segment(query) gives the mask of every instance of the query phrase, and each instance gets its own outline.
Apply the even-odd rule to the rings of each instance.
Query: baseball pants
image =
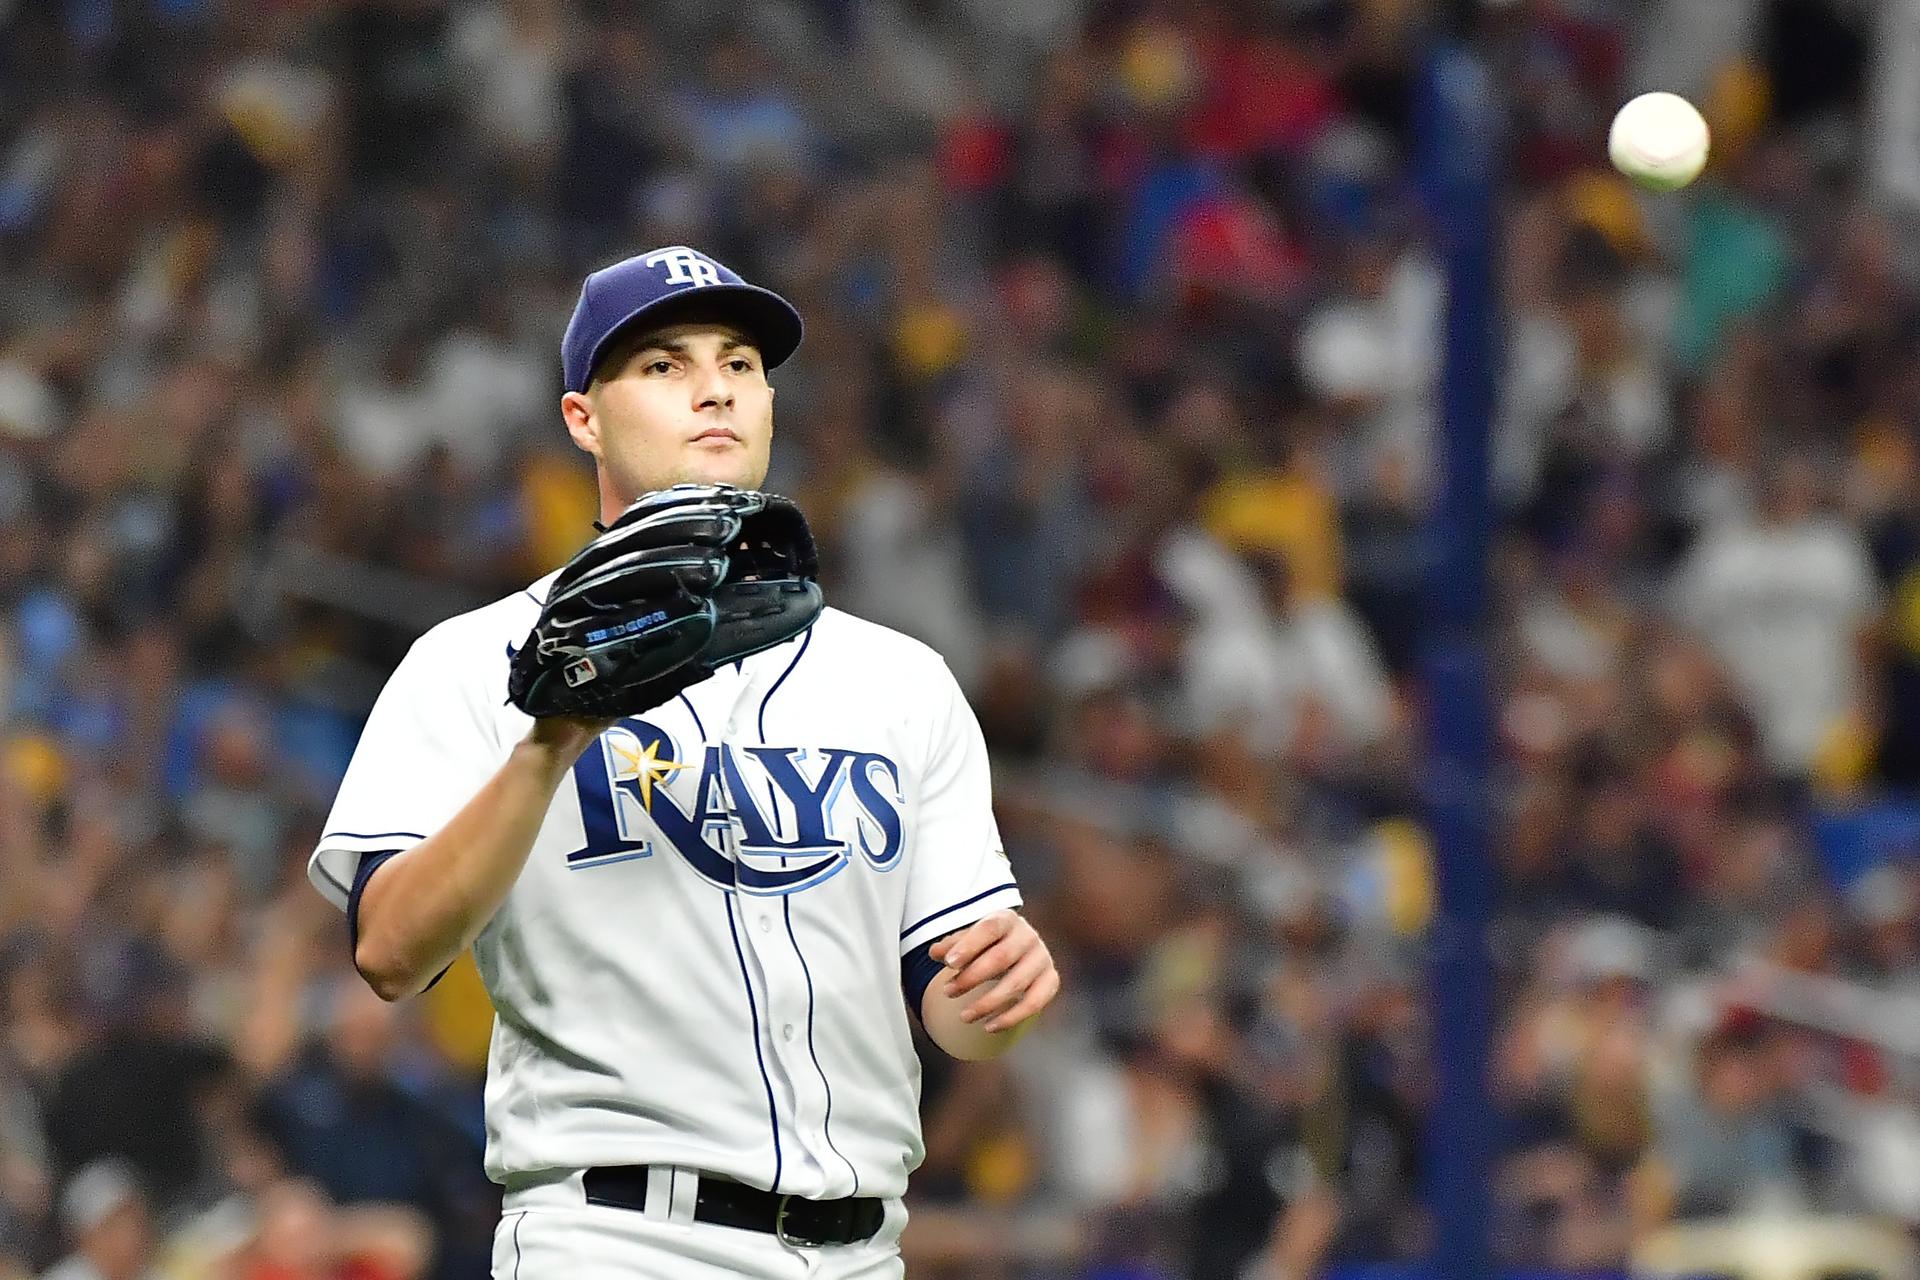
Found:
[[[745,1277],[755,1280],[901,1280],[905,1272],[897,1247],[907,1216],[903,1203],[890,1200],[881,1230],[870,1241],[844,1246],[802,1247],[785,1244],[771,1234],[698,1222],[668,1207],[660,1214],[587,1204],[577,1172],[565,1179],[508,1192],[494,1242],[492,1269],[493,1280],[598,1280],[602,1277],[633,1277],[637,1280],[716,1280]]]

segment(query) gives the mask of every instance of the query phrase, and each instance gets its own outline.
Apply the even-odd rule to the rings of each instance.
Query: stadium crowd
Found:
[[[372,694],[420,630],[541,576],[587,537],[594,490],[557,417],[557,339],[583,272],[645,246],[694,243],[797,300],[809,323],[802,354],[780,373],[774,487],[797,496],[822,538],[830,601],[933,643],[965,682],[994,753],[1000,822],[1032,913],[1061,958],[1068,995],[1013,1057],[985,1066],[926,1061],[927,1148],[908,1245],[916,1276],[1286,1278],[1421,1256],[1433,1238],[1421,1142],[1432,1094],[1423,942],[1434,899],[1420,794],[1425,517],[1434,496],[1442,281],[1417,178],[1416,100],[1435,7],[1404,0],[817,0],[713,7],[690,0],[13,0],[0,8],[0,1277],[454,1280],[485,1275],[497,1197],[479,1173],[479,1088],[490,1015],[469,967],[411,1005],[385,1006],[353,976],[341,920],[305,883],[304,862]],[[1920,1222],[1920,1050],[1899,1019],[1920,987],[1920,448],[1920,303],[1899,180],[1875,159],[1876,65],[1862,7],[1819,0],[1513,0],[1485,5],[1475,36],[1511,104],[1513,174],[1503,202],[1507,393],[1495,431],[1498,963],[1496,1238],[1503,1257],[1537,1267],[1614,1269],[1662,1222],[1791,1207]],[[1652,83],[1697,95],[1716,126],[1715,168],[1694,192],[1648,201],[1596,167],[1612,106]]]

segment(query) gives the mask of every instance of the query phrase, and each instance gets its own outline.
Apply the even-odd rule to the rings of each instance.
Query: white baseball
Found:
[[[1609,155],[1616,168],[1648,190],[1667,192],[1686,186],[1702,171],[1710,149],[1709,127],[1699,111],[1687,100],[1669,92],[1650,92],[1631,99],[1617,114],[1609,132]]]

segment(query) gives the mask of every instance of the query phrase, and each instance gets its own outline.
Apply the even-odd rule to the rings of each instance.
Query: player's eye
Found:
[[[751,361],[743,357],[732,357],[728,362],[729,369],[736,373],[743,373],[749,371],[753,367]]]
[[[672,371],[673,366],[671,361],[663,358],[650,361],[645,365],[645,371],[649,373],[667,373]]]

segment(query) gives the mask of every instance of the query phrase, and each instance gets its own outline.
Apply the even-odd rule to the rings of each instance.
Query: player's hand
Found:
[[[1032,925],[1013,910],[1002,910],[986,916],[960,932],[937,941],[928,950],[932,958],[943,963],[952,976],[944,987],[947,998],[957,998],[982,987],[987,988],[960,1014],[963,1023],[984,1022],[984,1030],[995,1034],[1021,1025],[1046,1008],[1058,994],[1061,982],[1049,950]]]

